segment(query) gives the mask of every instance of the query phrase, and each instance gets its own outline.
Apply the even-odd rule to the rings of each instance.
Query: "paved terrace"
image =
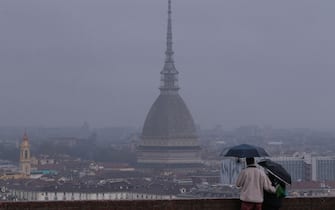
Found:
[[[192,200],[166,200],[144,201],[71,201],[61,202],[63,201],[55,202],[4,202],[0,203],[0,210],[73,210],[239,210],[240,201],[235,199],[196,199]],[[282,210],[335,210],[335,197],[316,197],[314,198],[286,198]]]

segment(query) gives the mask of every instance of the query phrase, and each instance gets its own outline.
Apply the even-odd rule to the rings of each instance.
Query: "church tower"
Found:
[[[161,77],[160,94],[152,106],[146,118],[141,135],[141,140],[138,149],[138,154],[137,161],[139,165],[146,166],[151,168],[162,167],[169,167],[173,168],[177,167],[192,167],[201,165],[200,152],[200,147],[194,123],[192,116],[185,103],[178,92],[179,88],[178,83],[178,72],[175,66],[173,55],[174,55],[172,33],[172,17],[171,0],[168,0],[168,7],[167,39],[166,43],[165,60],[163,68],[160,73]]]
[[[30,150],[30,146],[28,137],[26,133],[25,131],[22,142],[20,146],[20,170],[22,174],[26,175],[30,175],[31,171],[31,163]]]

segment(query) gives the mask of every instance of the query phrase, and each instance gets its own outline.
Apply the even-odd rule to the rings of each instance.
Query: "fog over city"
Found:
[[[80,125],[86,120],[92,127],[113,126],[132,126],[141,127],[152,104],[159,94],[160,72],[163,66],[166,44],[167,0],[161,0],[12,0],[0,0],[0,7],[0,74],[0,126],[14,125],[27,126],[57,126]],[[330,0],[285,0],[277,1],[255,0],[251,1],[221,0],[174,0],[173,5],[173,35],[176,66],[179,72],[180,93],[189,108],[196,123],[202,127],[212,127],[220,123],[225,129],[250,124],[289,128],[335,129],[335,99],[334,95],[335,83],[335,28],[333,22],[335,18],[335,2]]]

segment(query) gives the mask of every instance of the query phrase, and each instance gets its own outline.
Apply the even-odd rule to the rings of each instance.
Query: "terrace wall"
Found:
[[[140,201],[69,201],[47,202],[4,202],[0,203],[0,210],[239,210],[240,205],[240,201],[235,199],[196,199],[192,200],[154,200],[150,201],[146,200]],[[284,200],[283,210],[335,210],[335,197],[314,197],[312,198],[288,198]]]

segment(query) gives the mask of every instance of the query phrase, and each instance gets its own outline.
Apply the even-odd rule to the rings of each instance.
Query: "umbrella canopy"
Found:
[[[280,164],[268,159],[267,159],[259,162],[258,164],[265,168],[271,173],[275,176],[280,180],[284,182],[285,183],[290,184],[292,183],[291,178],[291,176],[281,164],[280,166]]]
[[[262,157],[269,156],[266,151],[262,148],[260,147],[247,144],[242,144],[230,148],[223,156],[232,157],[246,158],[253,157]]]

